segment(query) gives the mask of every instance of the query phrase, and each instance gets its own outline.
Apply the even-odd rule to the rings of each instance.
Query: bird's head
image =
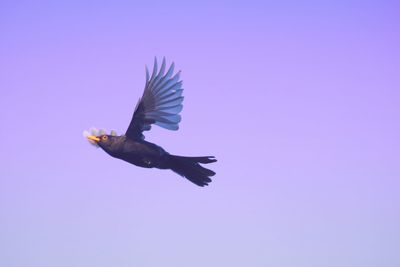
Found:
[[[100,147],[104,150],[108,152],[110,151],[112,146],[114,143],[118,138],[117,134],[116,132],[112,130],[110,134],[105,134],[107,133],[103,130],[98,131],[97,129],[93,128],[92,128],[90,132],[88,131],[84,131],[83,135],[88,140],[90,144],[94,145],[96,147]]]

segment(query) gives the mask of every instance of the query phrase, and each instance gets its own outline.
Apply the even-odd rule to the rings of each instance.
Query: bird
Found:
[[[153,124],[168,130],[178,130],[181,119],[180,113],[183,108],[183,90],[182,86],[183,82],[180,78],[181,71],[174,73],[174,63],[170,64],[168,70],[166,70],[166,60],[164,56],[159,70],[157,59],[155,57],[151,77],[147,66],[145,66],[146,78],[144,90],[136,105],[129,125],[124,135],[118,135],[114,129],[108,135],[105,130],[98,130],[92,127],[91,131],[84,131],[83,135],[94,146],[99,147],[112,157],[119,159],[140,167],[148,168],[169,169],[183,177],[198,186],[202,187],[206,186],[212,181],[210,177],[215,176],[215,172],[199,164],[209,164],[217,161],[214,156],[181,156],[170,154],[160,146],[145,140],[144,131],[149,131]]]

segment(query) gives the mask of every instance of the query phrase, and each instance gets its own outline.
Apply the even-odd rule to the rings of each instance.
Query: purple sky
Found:
[[[333,1],[329,4],[322,1],[261,1],[181,3],[119,1],[107,3],[79,1],[0,1],[0,141],[0,266],[14,267],[127,266],[184,266],[359,267],[400,266],[400,25],[400,6],[394,1]],[[143,169],[112,158],[90,146],[82,136],[82,131],[93,126],[124,133],[137,100],[141,96],[145,79],[144,64],[151,65],[154,57],[164,56],[182,70],[185,100],[180,131],[174,132],[155,127],[145,137],[173,154],[199,156],[214,155],[220,161],[209,166],[218,173],[209,187],[199,188],[170,171]]]

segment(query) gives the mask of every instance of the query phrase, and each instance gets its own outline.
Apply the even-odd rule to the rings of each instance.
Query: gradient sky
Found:
[[[363,267],[400,267],[400,5],[394,1],[236,1],[191,3],[174,1],[28,1],[2,1],[0,5],[0,266],[10,267],[131,266],[174,266]],[[143,169],[112,158],[90,146],[82,136],[82,131],[93,126],[124,133],[137,100],[142,93],[145,78],[144,65],[151,65],[154,57],[164,56],[182,70],[185,99],[180,130],[175,132],[154,127],[145,138],[162,146],[171,153],[182,155],[215,155],[220,161],[210,166],[218,173],[209,187],[199,188],[170,171]]]

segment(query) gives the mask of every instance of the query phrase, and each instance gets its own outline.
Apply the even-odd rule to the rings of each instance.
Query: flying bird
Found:
[[[155,57],[154,64],[151,76],[146,65],[146,79],[144,91],[142,96],[137,103],[131,121],[125,134],[118,136],[114,130],[109,135],[103,130],[99,131],[93,128],[91,132],[84,131],[84,135],[91,144],[101,148],[112,157],[120,159],[140,167],[148,168],[169,169],[186,178],[190,181],[199,186],[204,186],[211,182],[210,177],[215,175],[215,172],[200,165],[216,162],[215,157],[211,156],[189,157],[172,155],[156,144],[146,141],[143,132],[150,130],[153,124],[169,130],[178,130],[181,117],[179,114],[182,110],[183,94],[182,82],[180,79],[180,71],[174,74],[174,63],[172,63],[166,72],[166,61],[164,57],[159,71],[157,60]]]

